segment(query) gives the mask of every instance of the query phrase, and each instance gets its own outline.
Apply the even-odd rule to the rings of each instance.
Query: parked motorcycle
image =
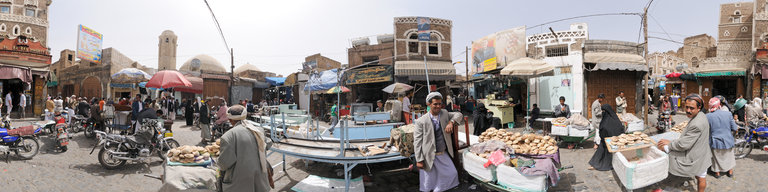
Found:
[[[226,133],[230,128],[231,130],[232,126],[230,122],[225,122],[223,123],[214,125],[212,129],[211,128],[212,134],[212,140],[215,140],[222,137],[224,133]]]
[[[94,130],[99,140],[98,144],[91,150],[91,155],[97,147],[100,148],[98,155],[98,159],[102,167],[106,169],[115,169],[124,165],[128,161],[145,161],[153,155],[156,155],[164,160],[166,157],[166,151],[180,146],[179,144],[166,129],[162,128],[162,122],[152,119],[144,119],[141,126],[133,136],[114,134],[108,134],[102,131]]]
[[[667,110],[659,113],[659,117],[657,119],[657,126],[656,126],[658,133],[662,133],[668,130],[674,126],[675,124],[671,117],[671,111]]]
[[[764,122],[751,122],[746,125],[740,124],[739,129],[734,136],[735,139],[734,154],[737,159],[743,158],[750,154],[752,150],[754,145],[761,146],[768,145],[768,123]]]
[[[68,124],[68,128],[70,129],[72,133],[76,133],[81,131],[84,130],[87,125],[87,118],[81,115],[74,115]]]
[[[22,159],[30,159],[34,157],[39,151],[39,143],[36,135],[42,131],[42,126],[39,125],[35,126],[32,125],[14,128],[11,128],[10,119],[6,116],[2,122],[2,126],[0,126],[0,137],[2,140],[0,143],[0,152],[8,154],[12,151]]]
[[[55,135],[56,141],[56,147],[62,152],[66,152],[68,149],[67,145],[68,145],[70,138],[69,139],[69,134],[67,130],[67,125],[64,123],[60,123],[55,126],[56,130],[56,137]]]

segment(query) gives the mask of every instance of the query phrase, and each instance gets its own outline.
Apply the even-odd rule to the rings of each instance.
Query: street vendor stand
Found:
[[[521,78],[525,79],[526,85],[530,86],[530,78],[533,78],[553,74],[554,66],[542,60],[534,59],[526,57],[522,57],[507,64],[500,72],[501,75],[507,75]],[[527,96],[526,103],[526,110],[528,114],[525,116],[530,116],[530,88],[527,88],[526,92]],[[525,125],[526,128],[530,127],[530,125]],[[528,120],[524,123],[528,124]]]
[[[657,138],[651,137],[651,142],[649,143],[630,145],[622,148],[611,144],[611,137],[604,139],[608,151],[613,154],[613,158],[612,162],[613,170],[619,179],[620,183],[629,191],[648,186],[663,180],[668,177],[669,164],[668,155],[656,147]],[[674,137],[675,134],[670,135]]]

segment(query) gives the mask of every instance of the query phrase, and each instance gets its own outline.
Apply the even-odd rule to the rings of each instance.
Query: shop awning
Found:
[[[743,71],[722,71],[720,72],[710,72],[696,73],[696,76],[699,77],[713,77],[732,76],[745,76],[747,72]]]
[[[413,60],[409,61],[395,61],[395,76],[406,76],[410,80],[426,80],[425,69],[425,64],[423,60]],[[429,80],[431,81],[435,80],[439,81],[446,80],[455,80],[456,76],[455,69],[451,62],[447,61],[427,61],[427,69],[429,76]]]
[[[648,66],[647,68],[645,58],[644,60],[642,56],[634,54],[623,53],[605,52],[588,52],[584,54],[584,63],[592,63],[596,64],[593,70],[617,70],[636,71],[640,71],[649,72]]]
[[[345,74],[346,79],[345,83],[348,85],[363,84],[370,83],[391,82],[392,80],[393,70],[392,66],[386,65],[382,65],[380,66],[373,66],[351,70],[346,73]]]
[[[253,83],[253,88],[267,88],[269,87],[269,83],[265,82],[259,81],[256,79],[249,78],[243,77],[239,77],[239,79],[252,83]]]
[[[202,78],[189,76],[185,76],[186,79],[193,85],[190,87],[185,86],[175,87],[174,90],[176,91],[185,92],[189,93],[202,94],[204,86]]]
[[[338,80],[337,79],[337,69],[333,69],[324,71],[321,72],[316,74],[312,74],[312,75],[309,79],[304,88],[304,90],[314,91],[325,90],[332,88],[336,85]]]
[[[276,86],[283,85],[286,79],[287,78],[281,77],[265,77],[266,82],[270,84],[271,85]]]
[[[46,84],[47,87],[53,87],[58,85],[58,79],[55,74],[56,73],[50,72],[49,71],[50,77],[50,78]]]
[[[32,74],[30,70],[18,67],[8,66],[0,66],[0,79],[17,79],[17,78],[24,82],[28,83],[32,83]]]

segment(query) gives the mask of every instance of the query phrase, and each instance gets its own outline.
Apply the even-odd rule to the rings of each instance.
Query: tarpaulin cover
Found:
[[[32,75],[30,71],[31,70],[21,68],[5,66],[0,66],[0,79],[13,79],[17,78],[24,82],[29,83],[33,82],[32,81]]]
[[[337,83],[337,69],[332,69],[330,70],[323,71],[321,72],[316,74],[312,74],[312,75],[306,84],[304,88],[305,92],[307,90],[311,91],[326,90],[334,87]]]
[[[274,86],[283,85],[286,79],[287,78],[281,77],[265,77],[265,79],[269,84]]]

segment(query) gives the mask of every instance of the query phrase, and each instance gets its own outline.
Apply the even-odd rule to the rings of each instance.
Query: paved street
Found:
[[[157,191],[163,183],[159,180],[144,176],[144,174],[159,175],[163,174],[160,158],[155,158],[149,164],[132,163],[119,170],[105,170],[99,165],[96,155],[88,155],[95,141],[84,137],[81,133],[76,133],[68,151],[63,153],[52,151],[53,141],[46,136],[41,136],[41,152],[31,160],[19,160],[12,154],[8,163],[0,162],[0,183],[3,187],[3,191]],[[567,169],[561,172],[561,179],[557,186],[550,188],[549,191],[622,191],[623,187],[617,182],[618,178],[612,171],[597,171],[587,170],[587,162],[594,152],[591,142],[587,142],[584,149],[561,149],[561,157],[563,166],[574,165],[573,169]],[[708,191],[768,191],[762,184],[768,177],[768,152],[755,149],[747,158],[737,160],[734,178],[723,177],[719,179],[708,176]],[[418,173],[407,171],[408,161],[401,161],[366,165],[362,164],[353,169],[353,179],[364,175],[367,182],[366,191],[418,191]],[[282,165],[275,168],[276,191],[292,191],[289,189],[310,174],[332,178],[343,178],[340,165],[307,161],[288,156],[286,172],[282,172]],[[183,121],[176,121],[174,125],[174,136],[183,145],[194,145],[199,143],[199,130],[183,126]],[[693,185],[682,187],[684,179],[676,178],[639,190],[644,191],[661,187],[667,191],[694,190]],[[462,186],[452,191],[487,191],[477,186],[471,189],[472,183],[462,180]],[[271,163],[275,164],[283,159],[279,153],[269,157]],[[686,118],[682,115],[678,115],[673,118],[679,122]],[[23,125],[29,122],[19,122],[14,125]],[[4,156],[0,156],[0,160],[4,160]]]

